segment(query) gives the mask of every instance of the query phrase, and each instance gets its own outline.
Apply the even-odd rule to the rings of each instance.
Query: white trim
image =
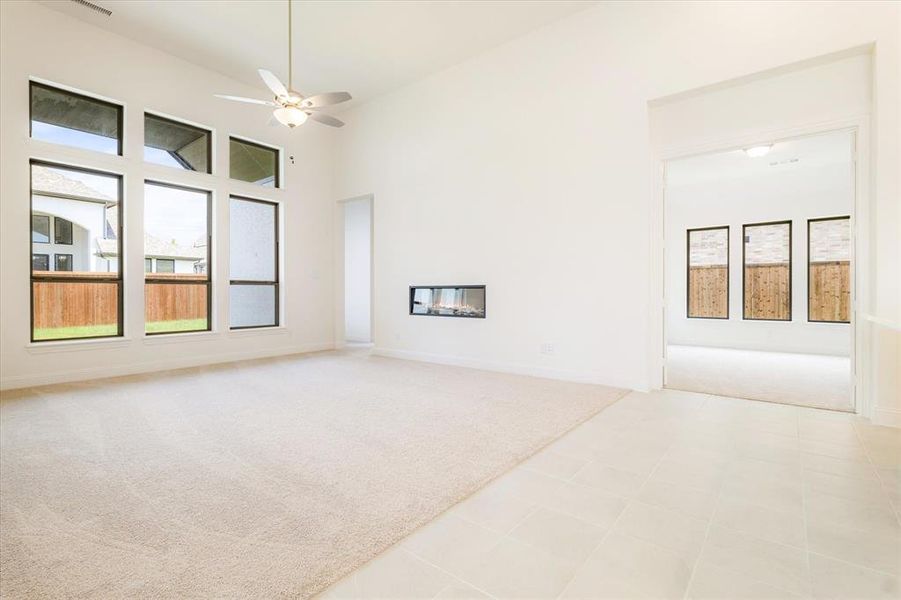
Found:
[[[287,327],[281,325],[279,326],[271,326],[249,327],[241,329],[229,329],[228,336],[230,338],[236,337],[237,338],[262,336],[275,335],[283,335],[289,333]]]
[[[641,382],[637,382],[621,380],[612,380],[594,372],[580,371],[523,365],[507,362],[488,361],[466,357],[393,349],[376,346],[372,348],[371,354],[391,358],[463,367],[502,373],[506,373],[582,383],[596,384],[643,392],[651,391]]]
[[[209,331],[166,332],[150,334],[144,333],[142,337],[143,344],[148,345],[155,345],[199,341],[204,341],[217,338],[221,334],[217,331]]]
[[[901,411],[897,410],[875,407],[873,411],[872,421],[874,424],[897,428],[901,428]]]
[[[893,321],[889,319],[875,316],[867,313],[863,313],[862,318],[868,321],[896,331],[901,331],[901,323]]]
[[[853,164],[854,172],[854,197],[851,215],[854,282],[852,286],[852,401],[856,413],[869,418],[873,416],[870,377],[869,335],[866,328],[857,325],[860,307],[866,307],[869,281],[870,252],[868,244],[869,212],[869,115],[855,115],[846,118],[815,122],[783,129],[762,130],[736,137],[715,138],[692,144],[667,146],[652,150],[652,193],[650,203],[650,270],[651,276],[650,295],[648,371],[651,389],[661,389],[664,385],[666,336],[665,257],[665,165],[667,161],[716,152],[728,151],[765,143],[771,143],[837,131],[850,131],[855,137]]]
[[[5,390],[52,384],[109,378],[130,375],[225,363],[251,359],[309,353],[333,349],[333,342],[315,342],[275,349],[233,352],[161,360],[152,362],[140,361],[134,364],[112,367],[105,365],[48,374],[22,375],[0,379],[0,389]]]
[[[133,338],[116,336],[93,339],[51,340],[40,342],[30,342],[25,345],[26,351],[32,354],[39,354],[77,351],[127,347],[133,340]]]
[[[375,230],[374,193],[369,193],[342,199],[336,201],[333,215],[335,228],[334,263],[335,320],[333,327],[337,347],[344,347],[346,342],[376,344],[376,314],[375,310],[376,294],[375,285],[376,281],[375,264]],[[344,236],[345,226],[345,205],[350,202],[369,200],[370,234],[370,340],[366,342],[355,341],[346,339],[345,322],[345,309],[344,286],[345,275],[344,266],[345,242]]]

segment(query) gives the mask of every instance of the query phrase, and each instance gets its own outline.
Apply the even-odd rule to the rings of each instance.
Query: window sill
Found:
[[[273,326],[252,328],[236,329],[229,330],[228,335],[230,338],[235,337],[239,338],[242,337],[266,335],[283,335],[288,333],[288,329],[284,326],[280,325],[281,326]]]
[[[133,338],[125,337],[110,338],[96,339],[62,340],[39,342],[29,342],[26,346],[27,352],[34,354],[39,354],[59,352],[93,350],[100,349],[119,348],[129,346]]]
[[[174,333],[164,334],[148,335],[144,334],[142,342],[146,345],[158,345],[187,342],[199,341],[203,341],[219,337],[219,333],[215,331],[201,331],[197,332]]]

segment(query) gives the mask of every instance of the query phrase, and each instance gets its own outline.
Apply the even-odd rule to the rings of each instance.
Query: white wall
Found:
[[[807,323],[807,219],[851,214],[853,194],[850,157],[850,136],[848,136],[848,162],[809,168],[801,162],[797,166],[789,165],[771,174],[709,181],[679,186],[668,186],[666,190],[666,255],[667,343],[675,344],[735,348],[779,352],[795,352],[849,356],[851,347],[850,325],[837,323]],[[742,225],[752,223],[792,220],[792,320],[788,322],[742,320]],[[686,229],[730,225],[730,296],[728,320],[690,319],[686,317]]]
[[[333,273],[331,180],[333,132],[314,123],[294,131],[266,126],[268,115],[266,109],[213,99],[213,92],[261,97],[262,87],[251,87],[76,20],[34,2],[0,2],[0,208],[0,309],[0,385],[7,387],[110,375],[333,347]],[[29,274],[26,262],[31,246],[28,228],[29,159],[33,157],[125,174],[125,340],[29,344]],[[143,181],[145,177],[213,190],[213,284],[214,291],[213,332],[145,338],[143,334]],[[282,203],[282,328],[271,330],[229,332],[228,322],[228,195],[233,193]],[[36,77],[96,94],[126,104],[124,156],[109,156],[29,139],[28,77]],[[214,128],[214,173],[210,175],[143,163],[143,110],[148,109]],[[284,189],[274,190],[228,179],[228,138],[230,133],[284,148]]]
[[[344,202],[344,252],[345,336],[347,341],[371,343],[371,212],[372,202],[370,198],[366,198]]]
[[[859,2],[672,2],[602,3],[344,114],[349,124],[339,133],[336,191],[339,198],[374,193],[379,200],[375,208],[375,329],[377,350],[387,354],[643,388],[655,383],[652,362],[661,311],[650,306],[662,296],[662,267],[650,257],[651,233],[661,214],[653,201],[649,101],[848,48],[875,42],[873,154],[876,173],[871,204],[883,214],[872,230],[879,260],[873,310],[897,314],[899,72],[897,3]],[[408,317],[405,297],[410,283],[486,283],[489,318],[482,320],[426,319]],[[555,344],[555,355],[539,354],[542,341]]]

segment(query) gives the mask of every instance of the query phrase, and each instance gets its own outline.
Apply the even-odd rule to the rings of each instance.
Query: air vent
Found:
[[[108,9],[102,7],[87,0],[70,0],[77,4],[94,11],[102,14],[108,17],[112,15],[112,11]]]

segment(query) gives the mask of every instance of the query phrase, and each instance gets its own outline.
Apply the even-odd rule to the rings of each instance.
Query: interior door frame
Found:
[[[665,388],[666,340],[665,253],[667,244],[679,242],[665,239],[665,221],[666,163],[673,160],[773,143],[845,130],[852,134],[852,165],[851,250],[852,272],[851,301],[851,400],[854,412],[868,418],[873,417],[872,381],[873,375],[869,328],[859,325],[869,305],[870,271],[872,260],[868,232],[870,228],[870,180],[873,175],[870,170],[870,115],[864,114],[846,118],[814,123],[790,128],[754,131],[742,136],[711,140],[693,144],[654,148],[652,152],[652,178],[650,254],[651,266],[649,343],[648,372],[652,390]]]
[[[370,193],[339,200],[335,203],[334,222],[334,239],[335,279],[334,283],[335,299],[334,344],[336,349],[347,346],[345,327],[345,271],[344,267],[345,251],[345,207],[347,203],[358,201],[369,201],[370,246],[369,250],[370,268],[370,344],[375,345],[376,337],[375,306],[375,283],[376,279],[375,264],[375,234],[374,227],[375,215],[374,194]]]

